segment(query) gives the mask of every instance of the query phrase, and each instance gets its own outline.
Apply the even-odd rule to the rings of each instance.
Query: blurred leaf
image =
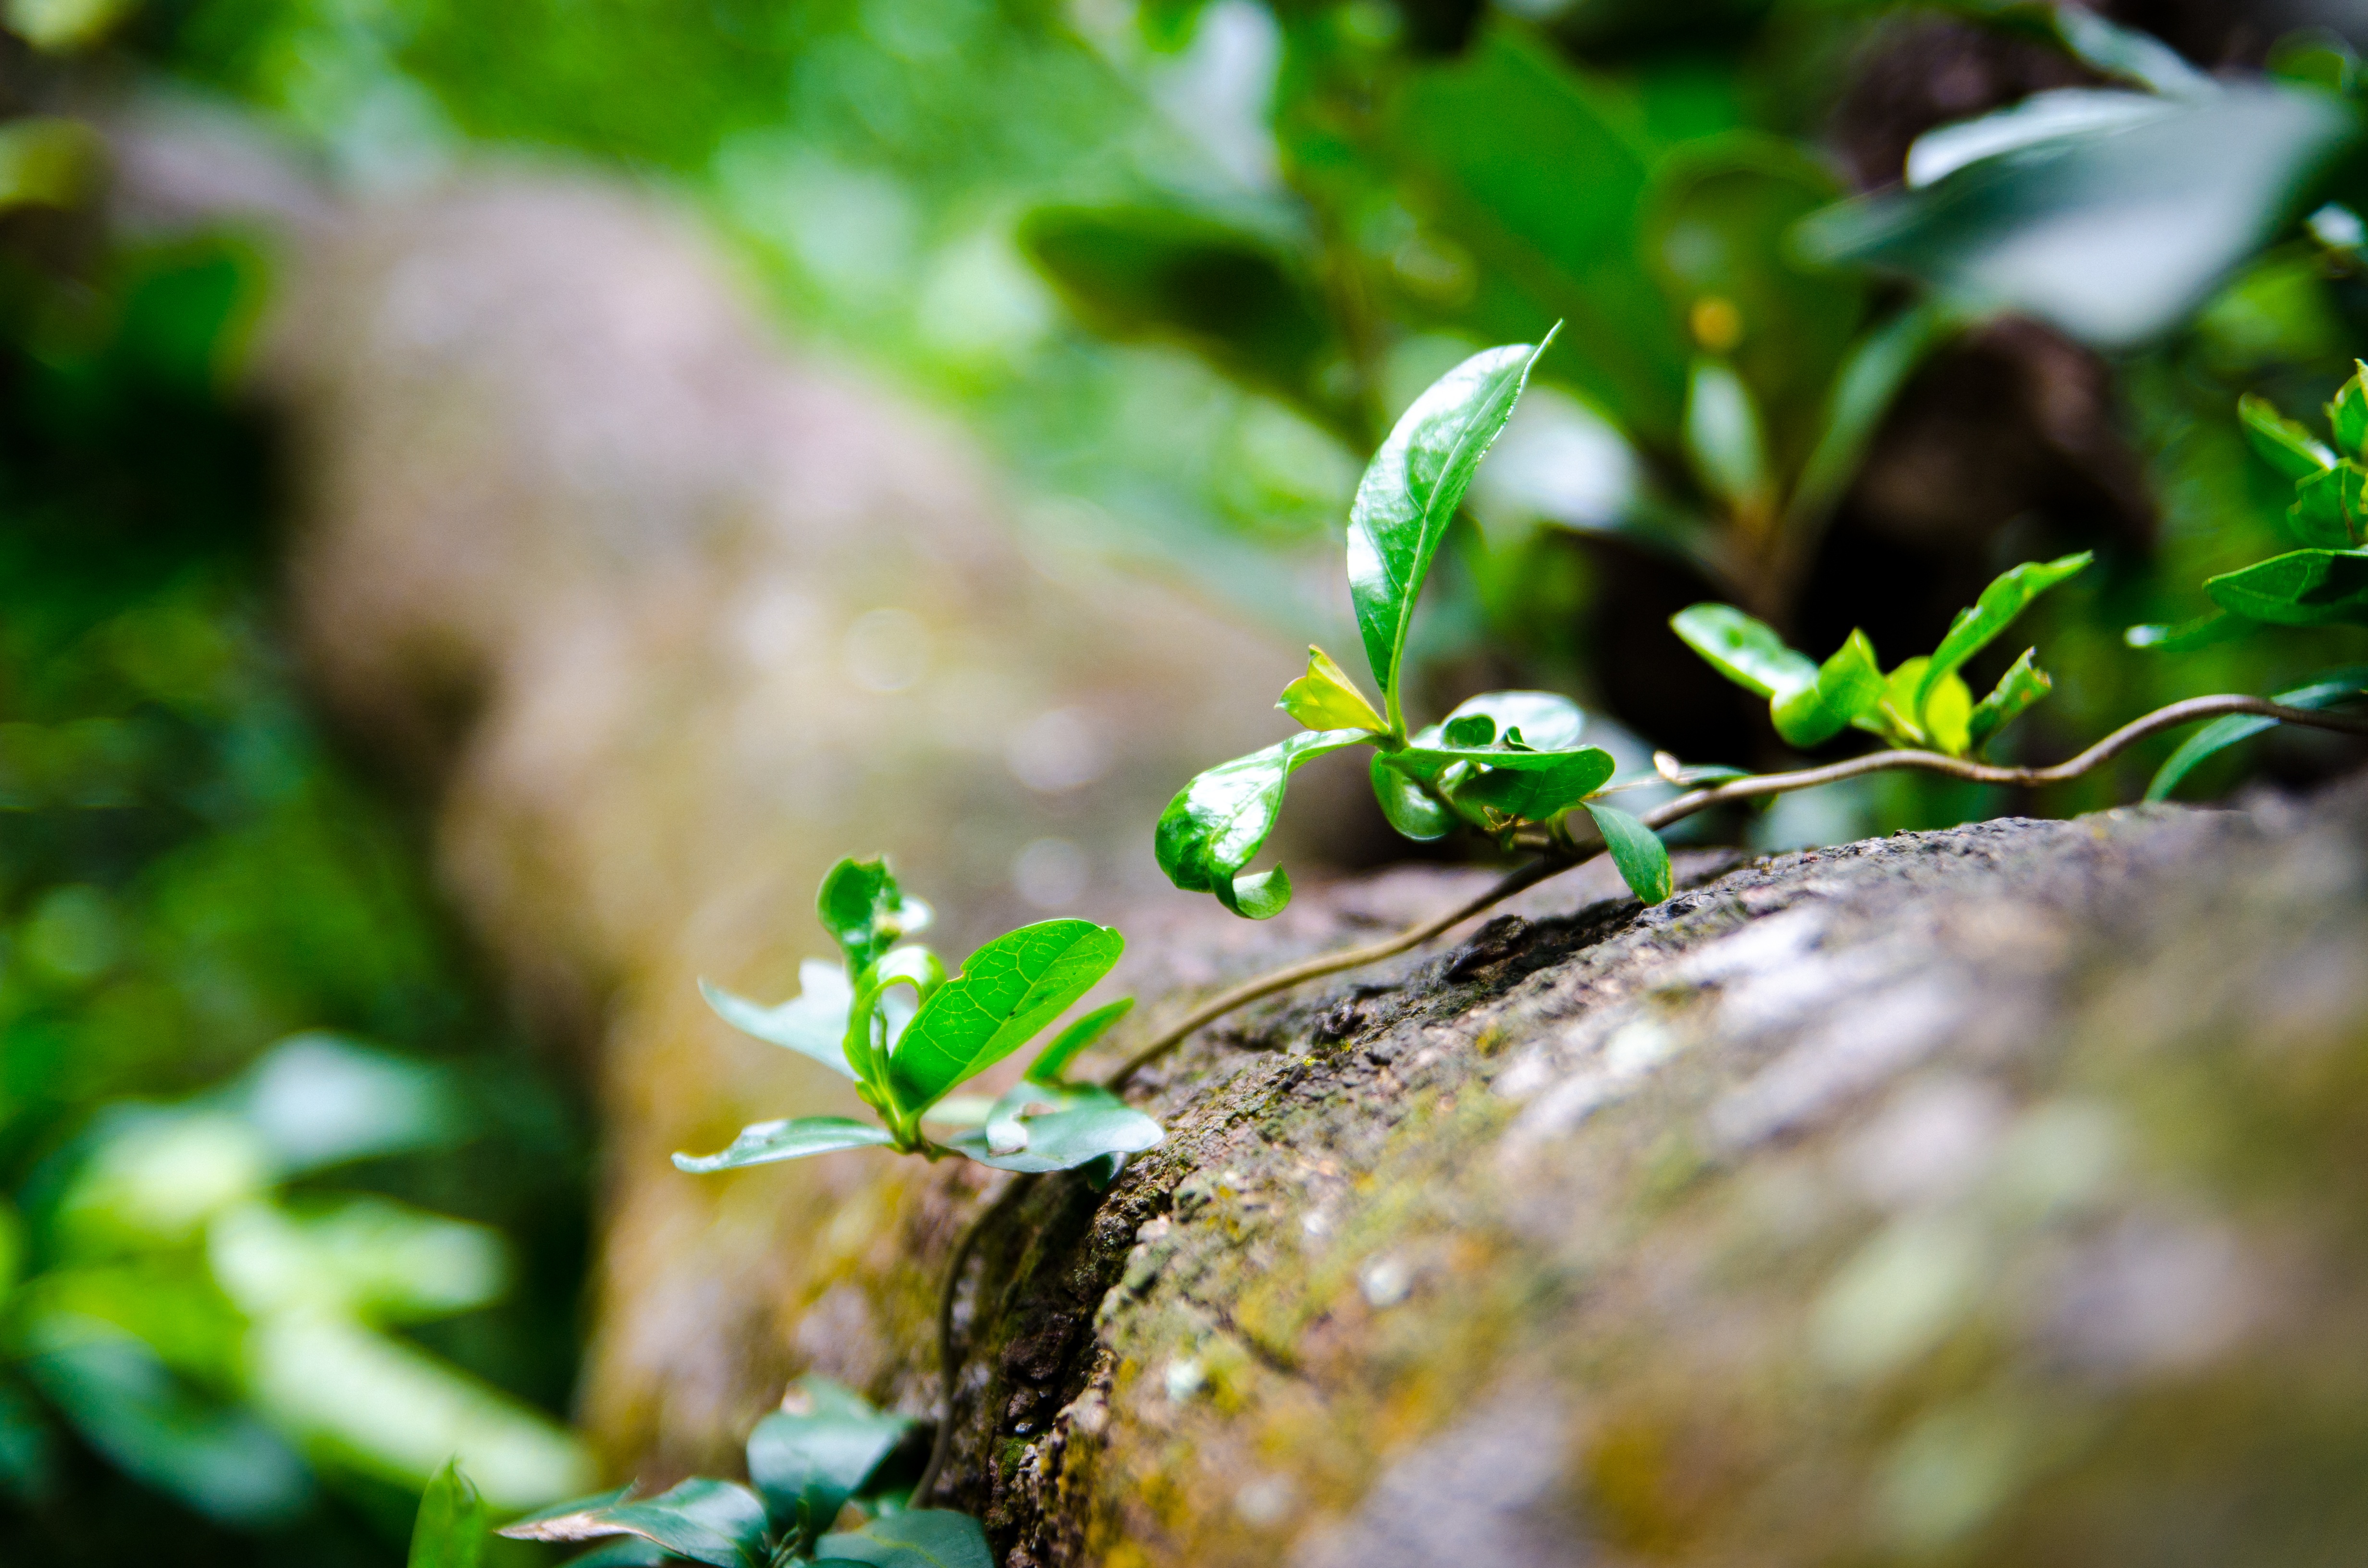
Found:
[[[1770,719],[1780,736],[1789,744],[1804,750],[1825,744],[1849,724],[1849,716],[1825,703],[1816,682],[1782,692],[1771,699],[1770,706]]]
[[[1070,1062],[1129,1013],[1134,1006],[1133,997],[1124,997],[1089,1012],[1065,1028],[1038,1056],[1027,1070],[1026,1080],[1040,1084],[1058,1084]]]
[[[1903,311],[1864,335],[1851,347],[1833,382],[1813,447],[1803,464],[1786,509],[1787,520],[1797,527],[1822,517],[1837,505],[1856,477],[1878,429],[1907,381],[1959,327],[1952,312],[1926,301]]]
[[[873,969],[873,981],[883,992],[892,985],[904,985],[924,1001],[947,980],[942,962],[930,949],[916,944],[895,947],[877,960]]]
[[[664,1563],[681,1561],[655,1541],[630,1536],[620,1538],[565,1561],[562,1568],[655,1568]]]
[[[2355,373],[2344,382],[2326,409],[2338,452],[2344,457],[2357,459],[2368,455],[2368,365],[2355,359]]]
[[[1959,612],[1924,669],[1913,698],[1913,712],[1923,713],[1941,682],[2006,630],[2040,595],[2085,569],[2093,560],[2093,552],[2083,551],[2044,562],[2023,562],[1998,576],[1984,588],[1975,605]]]
[[[1125,947],[1120,932],[1078,919],[1040,922],[1000,936],[971,953],[959,972],[931,994],[905,1031],[890,1062],[890,1083],[901,1108],[919,1111],[1030,1040],[1109,973]]]
[[[816,1562],[844,1562],[866,1564],[875,1568],[995,1568],[994,1559],[980,1524],[969,1516],[946,1510],[920,1509],[894,1514],[871,1521],[858,1531],[825,1536],[816,1547]]]
[[[2247,619],[2216,610],[2176,624],[2143,624],[2127,627],[2123,636],[2126,645],[2137,649],[2156,649],[2175,653],[2191,652],[2239,637],[2252,629]]]
[[[1287,904],[1290,884],[1279,870],[1251,879],[1237,875],[1264,845],[1279,817],[1290,774],[1309,760],[1371,740],[1362,731],[1304,732],[1254,754],[1222,764],[1195,777],[1166,807],[1156,826],[1155,847],[1159,865],[1174,885],[1187,892],[1212,892],[1233,911],[1251,918],[1268,918]]]
[[[270,1147],[276,1168],[285,1176],[358,1160],[450,1146],[472,1131],[443,1070],[324,1032],[311,1030],[279,1042],[235,1084],[227,1096]]]
[[[2238,407],[2240,420],[2256,452],[2288,479],[2302,482],[2334,467],[2336,455],[2299,423],[2283,417],[2268,400],[2251,392],[2239,397]]]
[[[1863,263],[1916,275],[1971,311],[2018,310],[2042,317],[2086,341],[2111,347],[2134,345],[2164,332],[2193,309],[2231,268],[2259,247],[2285,218],[2313,176],[2358,135],[2357,112],[2319,93],[2265,86],[2233,86],[2149,120],[2105,131],[2071,133],[1967,165],[1922,189],[1861,198],[1816,214],[1798,232],[1805,254],[1825,261]]]
[[[774,1528],[787,1537],[808,1544],[828,1528],[848,1499],[857,1494],[883,1459],[898,1446],[914,1424],[906,1418],[869,1409],[848,1392],[833,1385],[829,1409],[817,1400],[810,1414],[778,1411],[760,1420],[746,1441],[746,1459],[749,1480],[762,1497]],[[828,1382],[810,1374],[794,1386],[811,1395],[815,1385]]]
[[[1400,417],[1369,466],[1358,488],[1349,524],[1348,570],[1351,597],[1368,658],[1394,724],[1402,721],[1400,663],[1417,602],[1437,551],[1482,459],[1509,418],[1533,365],[1555,335],[1550,331],[1538,346],[1516,345],[1490,349],[1470,358],[1430,386]]]
[[[2051,677],[2035,666],[2035,649],[2027,649],[1973,710],[1966,726],[1969,749],[1978,750],[2014,719],[2048,695],[2052,687]]]
[[[1688,608],[1672,618],[1670,624],[1681,640],[1728,678],[1758,696],[1773,699],[1805,687],[1816,687],[1819,672],[1817,665],[1787,645],[1771,628],[1729,605],[1704,603]]]
[[[1321,649],[1311,645],[1307,673],[1286,687],[1278,706],[1307,729],[1318,731],[1353,729],[1387,733],[1388,722],[1374,710],[1344,670]]]
[[[844,967],[823,960],[806,960],[800,964],[801,994],[770,1009],[738,996],[701,978],[700,993],[718,1017],[736,1029],[765,1041],[796,1051],[853,1080],[859,1074],[846,1059],[845,1045],[854,995]]]
[[[2302,627],[2368,622],[2368,551],[2303,550],[2284,554],[2234,572],[2207,579],[2203,585],[2207,596],[2221,608],[2259,622]]]
[[[673,1553],[720,1568],[763,1568],[768,1562],[765,1506],[756,1494],[734,1483],[693,1477],[655,1497],[634,1501],[622,1500],[563,1513],[547,1513],[507,1526],[498,1533],[516,1539],[561,1541],[628,1534],[652,1540]]]
[[[1960,676],[1952,672],[1930,684],[1918,719],[1926,733],[1941,750],[1950,756],[1964,756],[1971,745],[1970,727],[1975,705],[1969,689]]]
[[[2294,502],[2287,513],[2291,529],[2299,542],[2309,547],[2344,549],[2359,543],[2359,526],[2362,512],[2362,485],[2368,475],[2359,463],[2346,457],[2331,470],[2315,472],[2296,483]]]
[[[95,194],[105,169],[105,148],[100,136],[87,125],[76,119],[28,117],[0,124],[0,210],[22,207],[75,208]]]
[[[1651,907],[1670,898],[1674,885],[1673,870],[1668,851],[1656,834],[1639,819],[1615,808],[1589,801],[1585,808],[1594,819],[1618,870],[1634,895]]]
[[[1848,723],[1873,717],[1886,689],[1873,645],[1861,630],[1854,630],[1840,648],[1818,667],[1816,688],[1823,704]]]
[[[2079,87],[2037,92],[2005,108],[1926,131],[1910,146],[1903,175],[1909,189],[1924,187],[1969,165],[1996,156],[2089,133],[2114,131],[2178,112],[2177,103],[2152,93]]]
[[[694,1156],[678,1153],[672,1156],[677,1168],[689,1174],[703,1174],[766,1163],[789,1160],[850,1148],[893,1145],[894,1137],[877,1126],[841,1117],[811,1117],[769,1121],[747,1126],[724,1151],[710,1156]]]
[[[1706,356],[1695,360],[1684,417],[1684,446],[1694,472],[1706,490],[1732,508],[1764,506],[1771,496],[1765,437],[1750,391],[1730,367]]]
[[[500,1299],[509,1281],[508,1255],[502,1235],[486,1227],[431,1214],[386,1199],[361,1196],[297,1213],[268,1203],[247,1204],[217,1219],[207,1236],[207,1255],[215,1278],[228,1295],[252,1317],[298,1309],[347,1314],[376,1322],[418,1322],[471,1311]]]
[[[135,7],[136,0],[6,0],[4,16],[8,29],[44,52],[70,53],[96,44]]]
[[[478,1568],[489,1526],[489,1511],[481,1494],[452,1460],[435,1474],[422,1496],[410,1541],[406,1568]]]
[[[981,1164],[1014,1172],[1046,1172],[1076,1168],[1112,1154],[1133,1154],[1157,1145],[1165,1136],[1157,1121],[1095,1085],[1064,1085],[1054,1091],[1062,1108],[1018,1119],[1026,1142],[1020,1148],[998,1153],[988,1140],[996,1127],[957,1134],[945,1143]],[[1048,1086],[1037,1085],[1014,1092],[1030,1099],[1048,1094]]]
[[[1390,764],[1386,756],[1377,752],[1372,760],[1369,776],[1375,797],[1391,826],[1405,837],[1418,842],[1429,842],[1446,836],[1459,823],[1452,811],[1408,775]]]
[[[30,1505],[41,1499],[52,1484],[55,1460],[53,1434],[37,1405],[12,1381],[0,1380],[0,1494],[13,1498],[20,1505]]]
[[[2183,779],[2205,760],[2254,735],[2277,726],[2278,721],[2265,716],[2237,714],[2217,719],[2194,733],[2168,758],[2151,779],[2144,799],[2150,801],[2167,800]],[[2327,671],[2304,685],[2274,694],[2270,700],[2288,707],[2318,710],[2333,707],[2360,697],[2368,687],[2368,665]]]
[[[928,905],[903,894],[883,859],[859,861],[850,858],[840,860],[825,876],[817,894],[817,914],[822,925],[846,954],[848,975],[857,975],[904,937],[927,927],[932,916]]]

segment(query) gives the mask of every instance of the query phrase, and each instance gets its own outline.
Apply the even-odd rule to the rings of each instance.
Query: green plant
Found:
[[[1728,678],[1770,701],[1770,719],[1782,740],[1804,749],[1821,745],[1851,726],[1873,734],[1894,748],[1935,748],[1949,758],[1977,755],[2015,718],[2046,696],[2053,683],[2034,664],[2036,649],[2027,649],[1977,704],[1958,671],[2006,630],[2039,595],[2087,568],[2093,557],[2083,551],[2051,562],[2019,564],[1989,584],[1975,605],[1958,613],[1932,654],[1907,659],[1886,675],[1866,633],[1856,630],[1822,665],[1792,648],[1772,629],[1727,605],[1700,604],[1680,612],[1670,622],[1681,639]]]
[[[1585,716],[1567,699],[1546,692],[1498,691],[1469,699],[1440,722],[1409,733],[1403,702],[1407,637],[1425,579],[1482,459],[1509,418],[1531,372],[1554,338],[1499,347],[1471,357],[1431,385],[1401,416],[1366,470],[1350,508],[1346,569],[1361,643],[1383,701],[1378,710],[1329,654],[1312,647],[1307,673],[1285,687],[1278,706],[1308,728],[1281,743],[1198,774],[1168,804],[1156,825],[1157,862],[1178,888],[1212,892],[1231,912],[1255,920],[1281,913],[1292,892],[1284,869],[1244,874],[1277,824],[1291,774],[1311,759],[1354,747],[1372,748],[1371,784],[1389,823],[1410,840],[1436,840],[1465,825],[1507,844],[1527,827],[1561,833],[1564,813],[1584,805],[1637,896],[1656,903],[1670,892],[1669,861],[1660,840],[1634,817],[1594,800],[1611,781],[1615,761],[1608,751],[1577,744]]]
[[[1022,1084],[996,1102],[949,1096],[1034,1038],[1110,972],[1125,945],[1119,931],[1072,918],[1036,923],[997,937],[971,954],[951,978],[929,949],[902,940],[930,922],[928,906],[904,894],[883,861],[847,858],[831,868],[817,894],[817,914],[844,957],[841,966],[811,960],[801,968],[802,994],[770,1009],[702,982],[702,993],[721,1017],[745,1033],[803,1054],[850,1078],[880,1124],[829,1115],[752,1124],[719,1154],[674,1156],[678,1169],[704,1173],[873,1145],[936,1159],[953,1153],[1000,1169],[1030,1172],[1083,1167],[1105,1183],[1127,1155],[1153,1147],[1163,1136],[1157,1123],[1103,1090],[1062,1080],[1066,1064],[1125,1013],[1128,1003],[1114,1004],[1085,1016],[1046,1046]],[[922,1132],[924,1119],[964,1128],[941,1141]]]

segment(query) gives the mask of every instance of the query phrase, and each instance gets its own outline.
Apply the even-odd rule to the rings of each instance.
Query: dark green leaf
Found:
[[[883,859],[861,861],[842,858],[825,876],[817,893],[817,914],[824,927],[842,948],[850,975],[859,974],[905,935],[925,928],[931,916],[927,904],[903,895]]]
[[[1159,867],[1179,890],[1214,892],[1229,908],[1255,918],[1279,912],[1281,903],[1265,906],[1278,890],[1287,902],[1288,884],[1237,875],[1270,835],[1281,811],[1290,774],[1308,760],[1372,740],[1362,731],[1303,732],[1259,752],[1227,762],[1197,776],[1167,806],[1157,824],[1155,846]]]
[[[1505,690],[1483,693],[1460,703],[1440,724],[1442,740],[1449,726],[1470,717],[1486,717],[1498,736],[1519,731],[1523,744],[1534,750],[1544,752],[1567,750],[1577,745],[1585,729],[1585,714],[1567,699],[1547,691]],[[1423,733],[1414,737],[1416,744],[1427,744]]]
[[[1636,817],[1610,806],[1590,802],[1586,807],[1596,823],[1616,868],[1633,892],[1649,907],[1670,898],[1674,885],[1673,870],[1667,849],[1656,833]]]
[[[1132,1154],[1155,1147],[1165,1136],[1157,1121],[1095,1085],[1023,1085],[1013,1093],[1020,1102],[1056,1102],[1061,1108],[1023,1117],[1017,1122],[1026,1140],[1020,1147],[998,1152],[990,1138],[1004,1128],[993,1119],[986,1128],[957,1134],[945,1144],[984,1165],[1018,1172],[1045,1172],[1076,1168],[1114,1153]]]
[[[1816,687],[1824,705],[1850,723],[1873,718],[1884,694],[1886,683],[1873,644],[1861,629],[1853,631],[1843,645],[1819,666]]]
[[[1486,806],[1511,817],[1532,821],[1547,820],[1590,795],[1610,780],[1616,765],[1611,754],[1598,747],[1561,752],[1531,754],[1479,753],[1492,761],[1484,770],[1452,786],[1451,793],[1458,802]],[[1494,758],[1513,757],[1512,765],[1498,765]]]
[[[550,1511],[507,1526],[498,1533],[519,1540],[577,1540],[631,1534],[654,1541],[669,1551],[719,1568],[760,1568],[768,1562],[766,1506],[754,1492],[734,1483],[693,1477],[657,1496],[641,1500],[622,1500],[562,1513]]]
[[[1681,640],[1734,682],[1760,697],[1773,699],[1804,687],[1816,687],[1819,667],[1804,655],[1789,647],[1772,629],[1733,607],[1721,604],[1698,604],[1678,613],[1669,622]]]
[[[1308,672],[1285,688],[1277,706],[1312,731],[1348,729],[1387,732],[1388,722],[1374,710],[1344,670],[1319,648],[1310,645]]]
[[[877,1518],[858,1531],[825,1536],[815,1550],[818,1562],[838,1561],[866,1564],[873,1568],[995,1568],[994,1560],[981,1526],[969,1516],[945,1510],[911,1510]]]
[[[2287,553],[2235,572],[2205,580],[2205,594],[2221,608],[2253,620],[2289,626],[2314,626],[2368,621],[2368,551],[2305,550]]]
[[[1497,738],[1497,724],[1493,718],[1484,713],[1452,716],[1440,726],[1440,744],[1452,748],[1479,748],[1490,745]]]
[[[604,1545],[567,1560],[562,1568],[657,1568],[660,1564],[680,1561],[656,1543],[641,1538],[629,1536],[619,1538]]]
[[[971,953],[958,972],[930,995],[904,1032],[890,1061],[890,1084],[899,1106],[907,1112],[921,1111],[956,1086],[1027,1042],[1102,979],[1121,955],[1125,940],[1118,931],[1082,920],[1067,919],[1037,923],[1000,936]]]
[[[2334,453],[2297,422],[2285,418],[2267,399],[2248,392],[2238,399],[2239,416],[2254,451],[2287,478],[2301,481],[2331,469],[2337,461]]]
[[[1372,788],[1388,823],[1403,835],[1417,842],[1432,841],[1447,835],[1460,821],[1449,807],[1408,774],[1390,765],[1387,755],[1377,753],[1372,760],[1370,774]]]
[[[846,1500],[859,1493],[882,1460],[899,1445],[914,1424],[905,1418],[868,1409],[847,1391],[829,1385],[837,1399],[814,1400],[813,1385],[828,1382],[810,1376],[800,1381],[813,1408],[805,1415],[779,1410],[758,1422],[746,1442],[748,1478],[763,1499],[775,1530],[808,1544],[831,1527]]]
[[[2277,724],[2279,721],[2266,716],[2239,714],[2218,718],[2184,742],[2158,769],[2144,796],[2149,801],[2168,799],[2184,778],[2209,757]],[[2368,687],[2368,665],[2328,671],[2305,685],[2275,694],[2271,700],[2288,707],[2317,710],[2338,706],[2360,697]]]
[[[2086,568],[2093,559],[2092,552],[2084,551],[2044,562],[2024,562],[2001,574],[1984,589],[1975,605],[1959,612],[1924,669],[1914,697],[1914,711],[1920,717],[1941,682],[2005,631],[2041,594]]]
[[[2348,549],[2358,543],[2359,526],[2362,514],[2362,483],[2368,476],[2360,465],[2346,458],[2333,469],[2315,473],[2298,482],[2288,518],[2294,536],[2305,547]]]
[[[799,1158],[846,1149],[894,1144],[894,1136],[880,1127],[841,1117],[810,1117],[769,1121],[747,1126],[724,1151],[710,1156],[694,1156],[678,1153],[672,1156],[677,1168],[687,1173],[700,1174]]]
[[[2343,457],[2355,459],[2368,457],[2368,365],[2355,359],[2355,373],[2344,382],[2326,410],[2335,438],[2336,450]]]
[[[460,1471],[457,1459],[449,1460],[427,1483],[416,1513],[406,1568],[478,1568],[489,1523],[489,1510],[477,1488]]]
[[[2051,678],[2034,665],[2035,649],[2027,649],[2001,677],[1990,693],[1974,709],[1966,728],[1970,748],[1978,749],[2024,710],[2044,698],[2052,687]]]
[[[1352,600],[1368,659],[1393,722],[1400,719],[1399,665],[1417,597],[1440,542],[1482,458],[1506,425],[1534,363],[1554,336],[1550,331],[1543,343],[1491,348],[1469,358],[1434,383],[1402,415],[1365,471],[1351,508],[1346,560]]]
[[[703,979],[699,982],[701,994],[712,1010],[733,1028],[763,1040],[795,1051],[852,1079],[858,1075],[846,1060],[844,1044],[853,996],[842,967],[819,960],[806,960],[800,967],[802,992],[796,998],[769,1008],[738,996]]]
[[[1133,1009],[1134,998],[1124,997],[1089,1012],[1065,1028],[1038,1056],[1026,1072],[1028,1080],[1042,1084],[1058,1084],[1073,1058],[1087,1049]]]

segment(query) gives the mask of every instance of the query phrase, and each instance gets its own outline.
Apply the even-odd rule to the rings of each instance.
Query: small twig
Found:
[[[1715,805],[1815,787],[1879,771],[1902,768],[1930,771],[1981,783],[2033,787],[2066,781],[2087,773],[2146,736],[2201,719],[2238,714],[2267,717],[2289,723],[2368,736],[2368,720],[2293,708],[2249,697],[2223,694],[2176,702],[2124,725],[2071,759],[2044,768],[1998,767],[1927,751],[1884,750],[1814,768],[1737,778],[1689,792],[1641,814],[1642,823],[1656,830]],[[1521,835],[1519,846],[1541,851],[1539,858],[1508,873],[1487,892],[1445,915],[1421,923],[1382,941],[1302,961],[1242,983],[1215,996],[1147,1043],[1103,1082],[1114,1092],[1210,1023],[1248,1004],[1308,981],[1385,960],[1421,945],[1496,904],[1600,854],[1600,843],[1575,846],[1557,824]]]
[[[948,1263],[939,1301],[938,1328],[944,1409],[932,1445],[930,1455],[910,1495],[914,1506],[922,1505],[935,1486],[949,1455],[961,1361],[954,1342],[953,1315],[961,1281],[970,1258],[986,1228],[1036,1182],[1034,1175],[1019,1175],[964,1229]]]

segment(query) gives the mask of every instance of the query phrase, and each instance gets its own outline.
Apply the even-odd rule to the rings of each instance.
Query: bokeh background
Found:
[[[630,1464],[642,1416],[580,1381],[587,1345],[631,1341],[617,1271],[596,1277],[596,1215],[638,1214],[615,1152],[721,1128],[769,1081],[627,1051],[634,974],[703,965],[778,988],[803,937],[730,934],[793,912],[805,862],[720,900],[731,862],[787,833],[808,860],[894,839],[971,935],[1042,909],[1118,910],[1159,896],[1148,823],[1183,772],[1281,733],[1262,705],[1310,639],[1350,652],[1338,540],[1360,465],[1396,409],[1463,353],[1564,326],[1437,574],[1417,648],[1429,699],[1525,684],[1572,692],[1615,750],[1761,767],[1782,756],[1762,713],[1676,644],[1667,616],[1706,597],[1743,603],[1820,654],[1861,625],[1891,658],[1923,648],[1995,571],[2077,548],[2100,562],[2032,617],[2058,687],[2015,744],[2042,762],[2160,702],[2211,690],[2266,691],[2368,652],[2357,631],[2279,632],[2176,657],[2125,645],[2124,626],[2197,614],[2202,577],[2279,549],[2286,485],[2248,452],[2231,414],[2247,390],[2310,417],[2368,340],[2356,5],[2150,0],[2092,8],[2005,0],[6,0],[0,20],[0,1562],[394,1563],[423,1480],[456,1447],[498,1506],[528,1507]],[[2161,747],[2040,800],[1895,777],[1699,828],[1765,847],[2135,799]],[[1932,130],[2070,89],[2071,141],[1950,176]],[[2328,737],[2277,733],[2199,772],[2189,793],[2309,784],[2358,760]],[[1295,851],[1343,870],[1396,855],[1355,789],[1315,785]],[[1724,462],[1688,414],[1729,386],[1752,413],[1754,460]],[[993,776],[966,794],[899,793],[921,769]]]

